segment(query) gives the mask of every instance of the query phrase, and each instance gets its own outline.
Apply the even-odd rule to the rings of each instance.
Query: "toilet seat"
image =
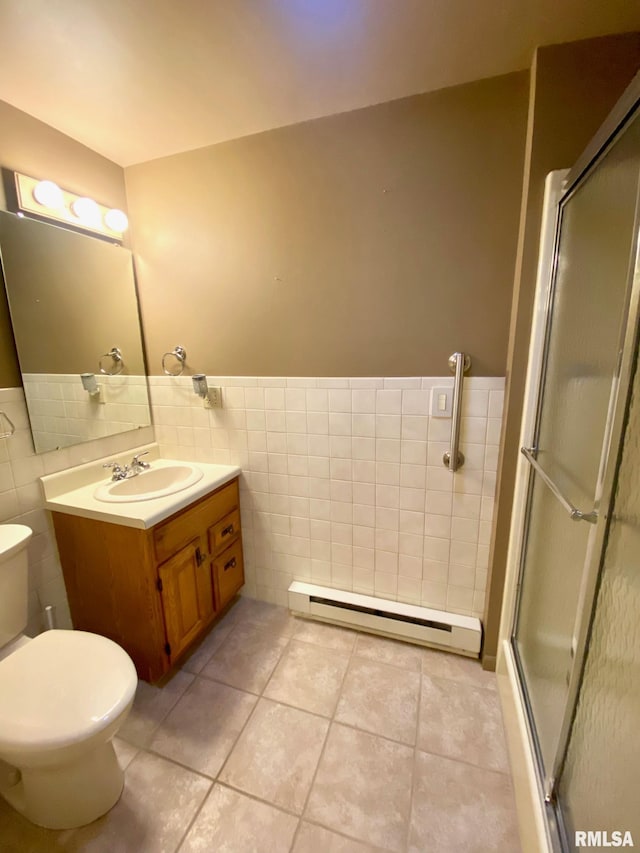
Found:
[[[55,750],[87,740],[109,726],[127,709],[135,693],[138,679],[132,661],[120,646],[105,637],[87,632],[64,630],[53,630],[42,633],[0,662],[0,752],[18,750],[23,754]]]

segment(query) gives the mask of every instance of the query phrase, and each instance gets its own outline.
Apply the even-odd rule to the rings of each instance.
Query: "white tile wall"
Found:
[[[101,387],[100,402],[90,397],[83,387],[78,374],[23,374],[24,387],[36,446],[41,453],[92,439],[103,437],[149,425],[149,408],[146,376],[124,375],[115,376],[97,375],[96,379]]]
[[[22,388],[0,389],[0,411],[5,411],[16,427],[15,435],[0,440],[0,522],[23,523],[31,527],[34,533],[29,546],[29,621],[27,633],[36,634],[42,629],[42,610],[48,604],[55,605],[59,627],[71,627],[65,589],[50,517],[44,509],[39,480],[39,476],[103,457],[123,453],[131,448],[154,440],[153,428],[149,427],[87,442],[65,449],[35,455]],[[3,420],[0,424],[0,434],[6,425]]]
[[[452,475],[442,464],[442,454],[448,449],[451,420],[429,417],[431,387],[452,385],[452,376],[396,378],[315,378],[209,377],[209,384],[223,386],[224,409],[207,411],[193,392],[190,378],[151,377],[150,384],[156,437],[167,455],[188,459],[241,465],[241,491],[248,595],[286,605],[286,591],[292,579],[305,580],[465,614],[483,614],[504,388],[503,378],[469,378],[464,386],[461,448],[467,460],[460,471]]]
[[[307,580],[467,614],[481,615],[484,600],[504,384],[501,378],[467,378],[463,403],[462,448],[467,460],[464,468],[453,476],[441,464],[441,455],[447,448],[451,421],[429,418],[430,387],[451,384],[451,377],[363,379],[209,377],[209,383],[223,386],[224,409],[208,411],[193,393],[190,378],[151,377],[150,386],[156,437],[166,454],[179,458],[239,464],[243,468],[241,491],[248,595],[286,604],[286,589],[293,579]],[[149,427],[41,454],[34,454],[22,389],[0,389],[0,410],[6,411],[17,427],[14,437],[0,440],[0,522],[26,523],[35,531],[29,550],[30,574],[29,633],[40,631],[43,606],[55,605],[60,627],[70,625],[65,590],[50,519],[44,510],[38,477],[105,456],[120,454],[155,439],[153,428]]]

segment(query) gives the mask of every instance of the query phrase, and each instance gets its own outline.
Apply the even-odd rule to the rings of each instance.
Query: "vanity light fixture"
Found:
[[[82,373],[80,376],[84,390],[87,391],[91,398],[95,399],[99,398],[101,391],[101,387],[99,386],[93,373]]]
[[[7,198],[8,208],[21,215],[30,215],[102,236],[118,242],[122,242],[122,236],[128,227],[128,219],[124,211],[102,205],[90,198],[72,193],[60,187],[51,180],[38,180],[33,177],[14,171],[15,187],[15,199]]]

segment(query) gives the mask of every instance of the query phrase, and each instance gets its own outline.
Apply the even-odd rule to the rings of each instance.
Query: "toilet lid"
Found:
[[[136,670],[128,654],[114,642],[97,634],[67,630],[53,630],[42,633],[0,662],[0,747],[40,750],[65,746],[87,738],[105,728],[125,710],[133,698],[137,684]]]

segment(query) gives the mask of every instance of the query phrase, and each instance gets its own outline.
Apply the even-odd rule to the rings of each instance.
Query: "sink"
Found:
[[[123,502],[133,502],[150,500],[174,494],[193,485],[203,478],[203,471],[188,463],[172,463],[161,467],[153,467],[129,479],[108,482],[99,486],[94,493],[94,497],[99,501],[116,503]]]

